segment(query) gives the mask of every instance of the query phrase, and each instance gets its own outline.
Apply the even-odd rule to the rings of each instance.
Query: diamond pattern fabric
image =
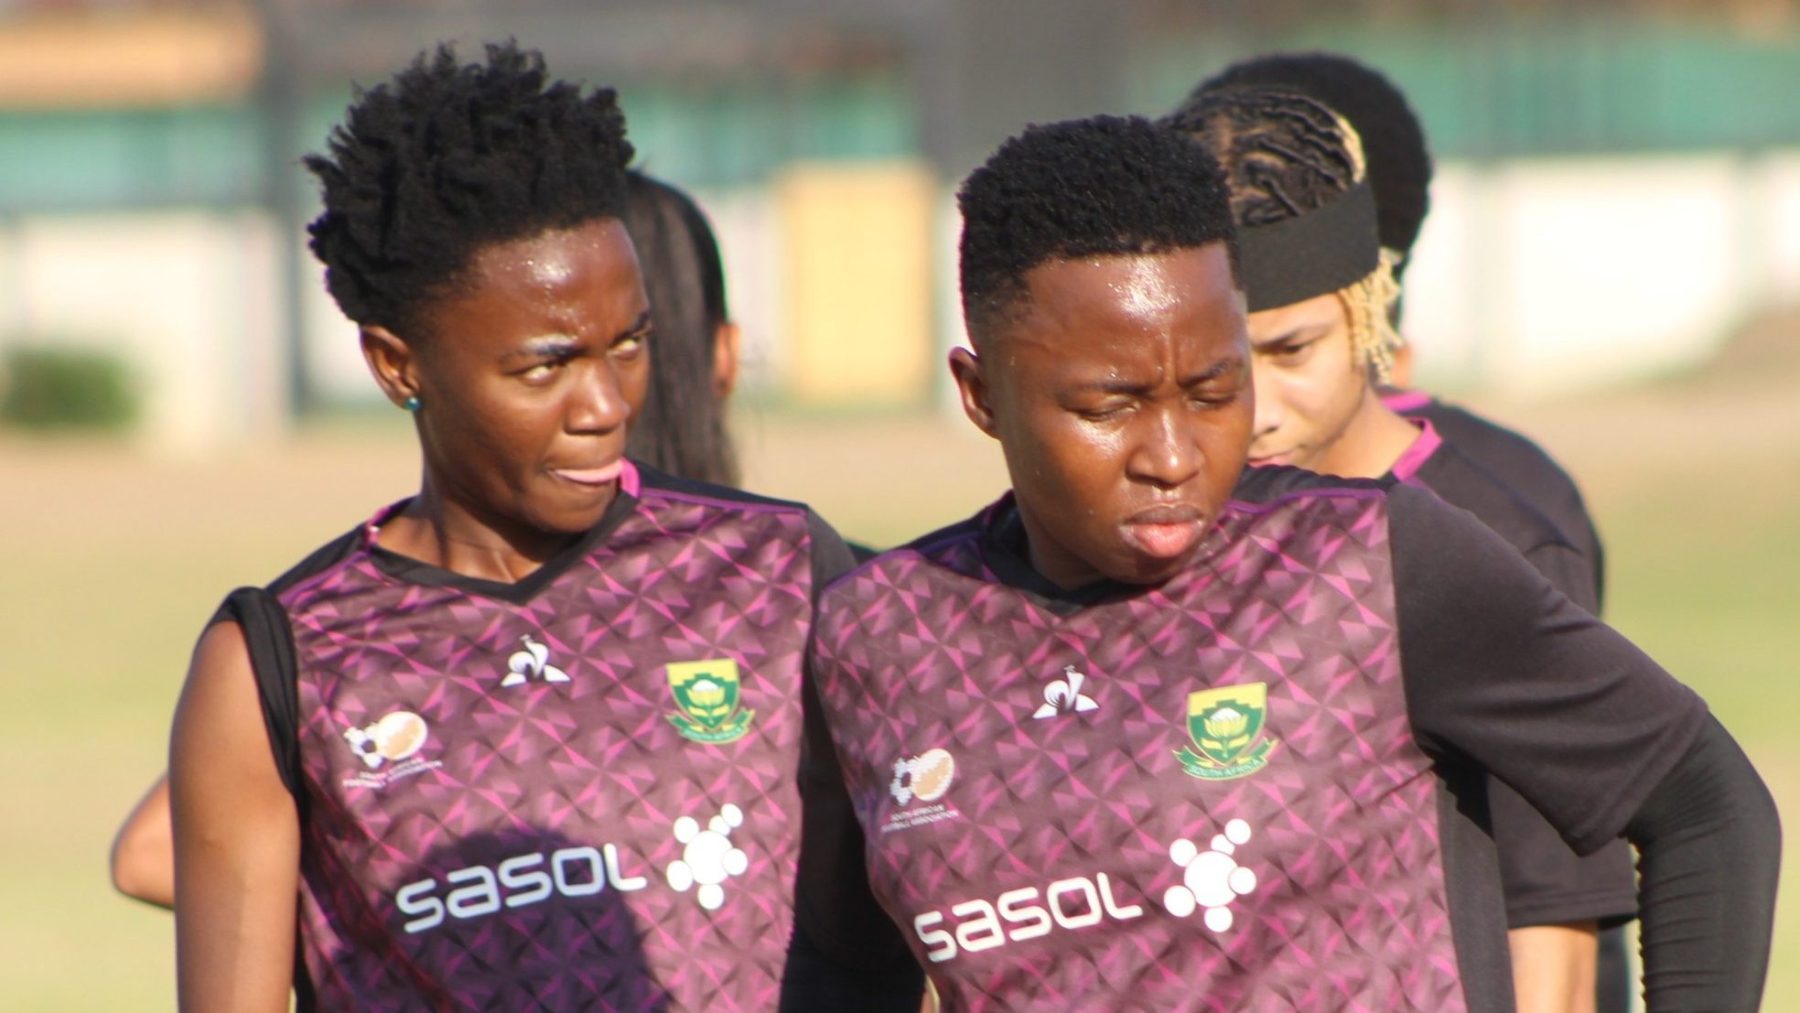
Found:
[[[1373,1010],[1464,1008],[1439,855],[1436,778],[1410,732],[1400,673],[1384,500],[1379,493],[1338,490],[1230,506],[1208,538],[1204,559],[1167,584],[1068,609],[1002,582],[990,567],[979,523],[880,558],[832,587],[822,599],[816,672],[859,820],[866,830],[872,883],[881,902],[901,922],[948,1009]],[[1070,670],[1096,706],[1083,710],[1044,704],[1069,699]],[[918,796],[921,779],[937,782],[951,780],[934,802]]]
[[[301,724],[299,735],[307,808],[300,905],[304,959],[321,1009],[773,1009],[788,940],[799,826],[794,774],[801,732],[798,690],[812,597],[807,515],[802,508],[704,497],[649,486],[616,530],[521,605],[465,589],[407,581],[385,572],[367,546],[280,593],[295,635]],[[690,688],[691,711],[676,702],[665,665],[709,661]],[[724,728],[704,743],[682,733],[691,728]]]

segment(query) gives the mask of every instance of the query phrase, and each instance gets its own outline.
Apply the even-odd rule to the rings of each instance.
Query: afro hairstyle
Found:
[[[377,325],[403,332],[425,324],[421,313],[453,288],[480,248],[622,215],[625,197],[624,167],[633,155],[613,89],[596,89],[584,96],[579,86],[549,79],[541,55],[510,42],[486,46],[486,64],[462,64],[448,43],[421,54],[392,80],[359,92],[328,142],[328,153],[308,156],[304,164],[320,180],[324,210],[310,225],[311,249],[326,268],[326,287],[345,315],[362,326]]]
[[[1209,91],[1234,87],[1259,87],[1299,93],[1322,103],[1344,116],[1361,136],[1368,162],[1368,175],[1376,200],[1381,245],[1400,254],[1402,270],[1429,210],[1429,188],[1433,167],[1423,128],[1404,94],[1384,75],[1349,56],[1324,52],[1268,54],[1239,62],[1201,83],[1183,104],[1183,110]]]
[[[1223,175],[1211,154],[1187,137],[1140,117],[1095,116],[1087,119],[1032,126],[1007,141],[963,182],[957,197],[964,221],[959,245],[962,304],[971,337],[980,343],[992,328],[1011,319],[1027,290],[1026,274],[1049,261],[1095,256],[1164,253],[1224,241],[1235,265],[1235,234]]]

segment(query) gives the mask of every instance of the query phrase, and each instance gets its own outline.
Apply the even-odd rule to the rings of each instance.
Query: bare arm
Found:
[[[129,897],[165,908],[172,908],[174,903],[174,859],[168,778],[165,772],[154,784],[133,809],[115,837],[110,856],[110,871],[114,887]]]
[[[175,886],[179,998],[182,1011],[286,1011],[292,982],[300,832],[293,800],[279,777],[264,725],[244,636],[236,622],[215,623],[201,636],[175,716],[170,755],[175,864]]]
[[[1512,959],[1517,1008],[1522,1013],[1594,1013],[1596,1002],[1598,947],[1596,926],[1591,923],[1530,926],[1509,931],[1508,938]]]

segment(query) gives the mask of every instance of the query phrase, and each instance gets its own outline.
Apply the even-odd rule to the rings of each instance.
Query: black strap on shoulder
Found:
[[[236,621],[242,629],[255,677],[264,720],[279,775],[299,806],[303,801],[298,746],[299,717],[296,652],[292,631],[285,609],[270,592],[262,588],[242,587],[230,593],[216,618]]]

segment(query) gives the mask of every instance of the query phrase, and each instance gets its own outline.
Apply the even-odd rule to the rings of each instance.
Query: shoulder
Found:
[[[365,526],[360,524],[316,549],[269,583],[266,588],[271,594],[279,594],[332,568],[350,556],[359,546],[364,536]]]
[[[1429,398],[1421,406],[1402,413],[1430,420],[1447,441],[1498,475],[1516,482],[1531,482],[1528,487],[1538,494],[1579,495],[1575,482],[1565,469],[1537,443],[1523,434],[1464,408]]]
[[[816,590],[855,565],[852,552],[835,529],[804,503],[764,496],[714,484],[679,477],[639,464],[637,495],[642,508],[655,517],[659,528],[666,533],[688,532],[698,538],[719,525],[736,528],[742,544],[764,547],[775,541],[801,550],[795,554],[811,557],[812,587]]]
[[[763,513],[802,516],[812,515],[811,509],[804,503],[760,495],[725,486],[674,476],[642,464],[636,464],[639,479],[638,498],[646,504],[671,503],[687,503],[718,512],[749,514]]]
[[[1536,505],[1455,444],[1446,442],[1421,470],[1419,477],[1428,488],[1447,503],[1468,511],[1521,552],[1530,552],[1544,546],[1559,546],[1574,551],[1574,547],[1559,526]]]
[[[1400,485],[1390,478],[1356,479],[1325,475],[1292,466],[1246,467],[1233,490],[1230,501],[1236,506],[1254,508],[1272,506],[1286,502],[1315,500],[1327,500],[1344,497],[1365,498],[1382,498]]]
[[[972,570],[979,567],[979,546],[991,513],[1001,506],[997,504],[975,515],[920,536],[900,546],[858,557],[855,566],[834,581],[828,592],[862,580],[885,580],[898,573],[937,566],[958,570]]]

